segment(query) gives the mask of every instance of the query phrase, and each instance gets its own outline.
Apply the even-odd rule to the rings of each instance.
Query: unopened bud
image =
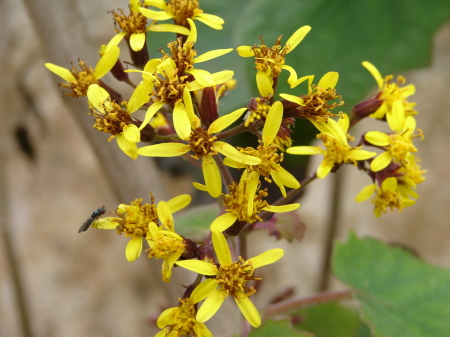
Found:
[[[215,120],[219,118],[218,110],[215,92],[213,87],[208,87],[203,89],[202,99],[201,100],[200,113],[200,117],[203,123],[208,128]]]
[[[382,104],[383,102],[384,101],[376,98],[372,98],[361,102],[355,105],[352,110],[352,120],[358,121],[366,117],[367,117],[377,111],[377,110]]]

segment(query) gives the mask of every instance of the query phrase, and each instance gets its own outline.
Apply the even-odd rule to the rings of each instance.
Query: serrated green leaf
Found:
[[[350,233],[347,243],[336,244],[333,266],[334,272],[341,280],[350,285],[356,290],[356,296],[360,301],[365,320],[372,326],[375,336],[390,337],[406,336],[411,337],[449,337],[450,325],[450,270],[431,266],[418,259],[411,253],[401,248],[388,246],[374,239],[368,238],[358,239],[354,233]]]
[[[220,209],[217,203],[203,205],[190,208],[188,211],[174,214],[175,228],[176,232],[185,237],[190,238],[199,238],[205,235],[209,231],[209,227],[214,219],[218,217]]]
[[[305,332],[298,331],[293,328],[291,323],[287,320],[275,321],[277,320],[269,320],[264,322],[261,326],[254,330],[250,332],[249,337],[272,337],[276,336],[285,337],[314,337],[312,334]]]

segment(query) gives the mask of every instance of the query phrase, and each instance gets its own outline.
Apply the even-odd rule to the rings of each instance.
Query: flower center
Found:
[[[268,76],[273,77],[278,77],[281,72],[280,66],[285,63],[285,57],[290,48],[287,44],[282,48],[280,44],[282,36],[279,36],[276,41],[275,45],[270,48],[265,45],[264,41],[261,36],[260,38],[262,45],[255,45],[252,49],[255,55],[255,61],[256,65],[255,69],[265,72]]]
[[[124,110],[116,103],[112,101],[108,101],[103,104],[103,106],[105,113],[95,110],[91,110],[90,114],[95,117],[95,123],[93,127],[97,130],[102,132],[109,133],[113,136],[120,134],[125,126],[132,123],[132,118],[128,112]]]
[[[156,259],[163,258],[168,258],[175,253],[180,254],[185,250],[185,246],[183,243],[183,238],[175,233],[159,230],[157,237],[149,237],[145,238],[149,241],[150,248],[146,250],[149,254],[148,257],[150,258],[155,257]]]
[[[410,131],[408,130],[404,132],[399,134],[390,134],[391,142],[389,147],[389,151],[392,155],[395,162],[400,163],[407,163],[407,159],[410,152],[418,152],[417,148],[412,144],[411,139],[423,135],[420,133],[417,135],[411,135]]]
[[[147,204],[142,205],[142,198],[136,199],[129,205],[120,205],[115,214],[119,216],[119,219],[113,219],[112,221],[116,222],[120,225],[115,229],[120,236],[123,232],[128,237],[140,237],[145,236],[148,230],[148,223],[153,222],[158,223],[158,218],[156,206],[154,203],[155,199],[151,195],[151,204],[145,203]]]
[[[170,325],[166,326],[167,334],[164,336],[181,336],[185,335],[190,336],[196,336],[197,332],[195,328],[198,323],[195,318],[196,311],[193,300],[189,298],[184,299],[180,299],[180,305],[171,312],[169,317]]]
[[[113,16],[114,23],[118,25],[120,29],[126,33],[128,37],[129,36],[134,33],[146,33],[147,18],[138,11],[140,10],[132,11],[130,7],[130,13],[127,17],[122,9],[118,9],[117,11],[111,10],[110,12]],[[117,29],[114,31],[118,33],[121,32]]]
[[[208,155],[216,155],[218,152],[212,147],[217,137],[212,136],[205,131],[201,127],[191,131],[189,138],[190,145],[191,149],[194,153],[193,158],[198,159],[203,156]]]
[[[82,59],[79,59],[78,64],[80,71],[72,62],[72,69],[70,70],[71,74],[75,77],[76,81],[69,83],[60,83],[59,85],[64,88],[71,90],[71,92],[67,93],[65,92],[64,94],[69,96],[76,97],[82,97],[86,96],[89,85],[96,83],[98,83],[94,75],[94,71],[92,67],[88,67]]]
[[[237,147],[242,153],[256,157],[261,159],[261,164],[255,165],[246,165],[249,172],[258,172],[264,177],[266,181],[270,182],[272,181],[269,177],[272,172],[278,172],[281,168],[279,163],[281,163],[283,159],[283,154],[277,154],[278,146],[274,143],[267,146],[261,143],[256,149],[249,147],[245,148],[245,149]]]
[[[409,95],[405,94],[405,91],[409,89],[409,86],[403,87],[399,87],[406,82],[405,78],[402,76],[398,76],[396,83],[392,82],[393,75],[387,75],[384,80],[384,85],[380,92],[376,97],[385,101],[387,105],[388,109],[392,109],[392,106],[395,101],[402,101],[402,102],[406,116],[418,114],[414,109],[415,103],[409,102],[404,99]]]
[[[254,269],[251,263],[245,262],[240,256],[238,260],[240,261],[225,265],[221,265],[218,269],[219,273],[216,277],[219,285],[226,291],[228,295],[231,295],[237,298],[239,293],[243,292],[247,297],[250,296],[256,292],[256,288],[255,290],[254,287],[246,287],[245,285],[248,281],[255,280],[259,280],[260,278],[251,277],[254,273]]]
[[[199,10],[199,4],[198,0],[170,0],[167,6],[167,10],[166,11],[174,16],[174,20],[176,24],[181,25],[188,28],[190,27],[187,21],[187,18],[193,18],[197,15],[203,13],[203,10]]]
[[[399,212],[401,212],[403,208],[403,200],[399,194],[397,190],[393,191],[389,190],[384,191],[378,188],[377,188],[376,192],[376,196],[370,201],[375,205],[374,213],[378,218],[382,214],[387,213],[388,209],[392,211],[393,210],[398,209]]]
[[[232,185],[228,186],[229,190],[229,194],[222,195],[223,201],[227,211],[234,213],[238,218],[238,220],[244,222],[251,223],[263,220],[257,215],[260,211],[269,205],[263,198],[268,196],[267,189],[261,190],[253,196],[249,196],[247,189],[248,181],[242,181],[238,184],[234,183]],[[248,215],[248,207],[249,197],[253,197],[253,213],[250,215]]]
[[[320,138],[323,142],[327,150],[324,154],[324,161],[325,161],[331,164],[337,163],[348,162],[349,160],[345,157],[351,149],[348,145],[343,146],[336,138],[330,137],[323,133],[317,134],[317,138]],[[356,166],[356,160],[351,160],[355,164]]]
[[[306,105],[304,106],[300,106],[296,109],[298,112],[298,117],[305,118],[309,118],[313,119],[318,122],[326,122],[328,118],[331,118],[335,116],[340,116],[344,113],[333,114],[327,109],[333,109],[340,106],[344,105],[344,101],[341,100],[342,96],[336,93],[336,90],[333,88],[320,88],[312,85],[312,92],[305,96],[301,96],[301,97]],[[335,102],[331,103],[328,102],[335,99],[340,99],[339,103]]]

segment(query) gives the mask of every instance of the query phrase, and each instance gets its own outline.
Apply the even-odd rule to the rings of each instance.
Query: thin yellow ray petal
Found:
[[[368,131],[364,136],[365,140],[371,144],[378,146],[386,146],[390,144],[390,137],[386,134],[382,132],[378,131]]]
[[[289,45],[290,47],[289,51],[287,52],[289,53],[296,48],[296,47],[304,38],[309,32],[311,29],[311,27],[309,26],[304,26],[300,28],[287,40],[286,45]]]
[[[155,11],[140,7],[139,10],[140,11],[142,15],[153,20],[160,21],[162,21],[170,19],[173,17],[172,15],[164,11]]]
[[[165,327],[171,323],[171,316],[173,312],[173,311],[177,309],[176,307],[172,307],[165,310],[161,313],[157,320],[157,326],[161,329],[165,328]],[[165,333],[164,336],[166,336]]]
[[[132,50],[136,52],[142,50],[143,46],[144,47],[146,39],[146,33],[133,33],[130,37],[130,46]]]
[[[219,24],[209,20],[203,17],[200,17],[196,16],[195,19],[203,23],[212,28],[217,30],[221,30],[223,29],[222,24]]]
[[[127,110],[130,114],[136,111],[151,99],[150,93],[153,91],[154,84],[153,81],[143,80],[136,88],[133,92],[127,104]],[[146,126],[146,122],[143,127],[141,124],[141,129]],[[157,102],[158,104],[161,102]]]
[[[108,42],[106,49],[106,53],[110,48],[112,48],[118,45],[126,35],[126,33],[125,32],[121,32],[117,34]]]
[[[109,93],[104,89],[97,84],[91,84],[88,88],[87,92],[87,96],[90,103],[99,111],[105,113],[104,106],[108,104],[107,103],[109,98]]]
[[[218,274],[218,272],[217,267],[213,264],[204,261],[196,260],[184,260],[182,261],[178,261],[174,264],[176,264],[184,268],[195,272],[200,274],[205,275],[213,276]]]
[[[222,233],[221,231],[212,231],[212,241],[214,249],[215,252],[217,257],[220,264],[223,265],[231,264],[232,262],[230,248],[229,250],[228,244],[225,237]]]
[[[224,83],[232,79],[234,75],[234,71],[228,70],[224,70],[219,72],[213,73],[211,74],[214,80],[214,85],[216,85]]]
[[[278,176],[280,182],[285,186],[291,188],[297,189],[300,187],[300,183],[298,181],[291,173],[284,169],[285,168],[280,167],[280,171],[276,172],[275,171],[271,173],[271,176],[276,175]]]
[[[275,248],[277,249],[271,249],[259,255],[249,259],[248,262],[251,262],[253,266],[255,269],[275,262],[282,258],[284,255],[284,250],[280,248]]]
[[[197,57],[193,59],[194,64],[195,63],[199,63],[203,62],[219,57],[228,53],[232,51],[233,49],[234,48],[229,48],[227,49],[220,49],[214,50],[204,53]]]
[[[296,146],[289,148],[285,151],[290,154],[301,155],[310,155],[321,154],[324,152],[320,147],[306,146]]]
[[[311,85],[314,79],[314,75],[308,75],[300,78],[293,82],[290,87],[293,88],[297,87],[299,85],[305,81],[308,80],[308,93],[312,92],[311,91]]]
[[[236,303],[238,306],[240,310],[248,322],[254,327],[259,327],[261,324],[261,319],[259,314],[256,308],[250,299],[242,292],[240,294],[238,293],[235,298]]]
[[[120,48],[116,46],[115,46],[108,48],[104,54],[100,59],[97,64],[94,71],[94,75],[95,79],[99,79],[106,75],[114,66],[119,58],[120,54]]]
[[[297,74],[294,68],[287,65],[283,65],[279,68],[286,70],[290,73],[290,75],[287,81],[290,84],[294,83],[297,79]]]
[[[191,295],[192,300],[193,299],[194,303],[197,303],[203,300],[209,296],[217,289],[218,285],[218,283],[216,279],[207,279],[204,281],[195,288]]]
[[[264,209],[264,210],[275,213],[287,213],[295,210],[299,208],[300,206],[300,204],[296,203],[294,204],[290,204],[279,206],[268,205],[270,206],[265,208]]]
[[[219,169],[217,165],[211,155],[207,155],[202,157],[202,168],[206,186],[208,187],[208,192],[212,197],[217,198],[220,194],[222,190],[222,183]]]
[[[322,89],[335,88],[336,85],[338,81],[339,75],[337,72],[328,72],[321,78],[317,86]]]
[[[272,178],[276,185],[279,187],[280,191],[284,198],[286,198],[286,191],[284,186],[280,180],[279,176],[275,175],[271,175]]]
[[[126,247],[126,257],[129,262],[132,262],[136,260],[140,255],[142,251],[142,247],[143,239],[142,237],[133,237],[128,243]]]
[[[115,137],[118,145],[121,150],[128,156],[133,159],[137,159],[138,155],[137,151],[138,149],[136,143],[128,141],[125,137],[123,133],[121,133]]]
[[[148,31],[159,32],[166,32],[179,34],[184,35],[189,35],[190,31],[188,28],[179,25],[171,24],[153,24],[155,25],[150,25],[147,29]]]
[[[140,142],[140,132],[137,126],[133,124],[128,124],[123,127],[123,133],[126,139],[131,142],[135,143]]]
[[[57,75],[65,80],[65,81],[70,83],[76,81],[76,79],[72,74],[69,69],[55,65],[51,63],[45,63],[45,66],[51,71]]]
[[[383,87],[383,83],[384,83],[383,79],[380,73],[376,67],[374,65],[367,61],[363,61],[362,64],[372,75],[375,79],[380,89]]]
[[[208,20],[217,24],[219,24],[223,25],[225,22],[222,18],[216,15],[209,14],[207,13],[198,13],[195,18],[198,19],[199,17],[204,18]]]
[[[241,162],[238,162],[230,158],[226,157],[223,161],[224,165],[229,166],[227,167],[240,168],[242,167],[242,164],[239,163]]]
[[[210,228],[211,231],[218,231],[222,232],[229,228],[237,220],[237,216],[233,213],[229,212],[223,214],[218,217],[211,223]]]
[[[191,125],[186,109],[184,105],[181,101],[177,101],[175,105],[173,112],[173,121],[175,130],[177,134],[182,140],[186,140],[189,138],[191,131]]]
[[[212,74],[205,70],[201,69],[190,69],[186,71],[186,72],[194,76],[194,77],[199,83],[205,87],[208,87],[213,85],[214,83],[214,79],[212,75]]]
[[[208,134],[211,134],[222,131],[232,124],[238,119],[242,116],[242,114],[248,109],[246,108],[241,108],[221,117],[217,119],[212,123],[208,129]]]
[[[400,132],[403,128],[405,121],[406,116],[405,115],[404,106],[402,102],[398,100],[393,103],[392,108],[392,113],[390,114],[388,113],[386,117],[387,117],[387,121],[389,126],[393,131]]]
[[[195,188],[201,191],[207,192],[207,188],[206,185],[195,182],[192,183],[192,184],[194,188]]]
[[[195,24],[192,19],[188,18],[187,20],[190,26],[190,32],[186,40],[186,42],[194,42],[194,44],[197,40],[197,30]]]
[[[162,224],[162,226],[166,228],[167,230],[172,231],[174,230],[173,226],[174,222],[172,214],[168,205],[166,201],[160,201],[157,205],[157,211],[158,217],[160,220]]]
[[[196,317],[197,321],[202,323],[210,319],[218,310],[224,301],[227,296],[226,292],[220,288],[215,291],[207,298],[198,311]]]
[[[186,194],[182,194],[167,201],[167,204],[171,212],[174,213],[182,209],[188,205],[189,205],[192,199],[190,195]]]
[[[101,218],[96,221],[94,221],[91,225],[91,227],[99,229],[114,229],[117,227],[117,223],[111,221],[106,218]]]
[[[317,177],[321,179],[324,179],[330,172],[334,165],[325,161],[322,161],[317,170]]]
[[[262,97],[266,97],[270,95],[273,95],[273,82],[272,78],[268,76],[265,72],[261,71],[258,71],[256,75],[256,79],[257,85],[259,92]]]
[[[377,172],[385,168],[389,165],[392,160],[392,154],[389,152],[384,152],[378,156],[372,161],[370,165],[370,169],[374,172]]]
[[[139,130],[142,130],[150,121],[154,116],[164,105],[164,103],[162,102],[154,102],[147,110],[145,115],[144,120],[139,128]]]
[[[251,57],[255,56],[255,55],[252,49],[252,46],[241,46],[236,49],[239,55],[239,56],[244,57]]]
[[[389,191],[393,192],[397,189],[398,183],[397,179],[394,177],[389,177],[384,180],[381,185],[381,189],[384,191]]]
[[[377,153],[375,152],[371,152],[364,150],[351,150],[351,151],[347,153],[346,158],[351,158],[355,160],[366,160],[375,156],[376,156]]]
[[[362,202],[368,199],[372,196],[376,189],[376,184],[372,184],[367,186],[366,186],[359,192],[355,198],[355,201],[358,202]]]
[[[291,102],[293,102],[302,106],[306,105],[305,104],[302,98],[300,98],[300,97],[288,94],[280,94],[280,97],[287,100]]]
[[[280,128],[281,123],[283,116],[283,106],[281,102],[277,101],[272,105],[266,118],[266,119],[262,134],[262,140],[266,146],[270,145],[273,141],[277,134]]]
[[[152,6],[162,10],[165,10],[167,7],[167,3],[163,0],[145,0],[144,3],[148,6]]]
[[[227,143],[220,141],[216,141],[213,145],[214,149],[225,156],[230,158],[236,162],[251,165],[257,165],[261,163],[261,159],[248,155],[244,154],[231,145]]]
[[[347,130],[348,131],[350,120],[349,122],[349,118],[347,114],[343,114],[338,120],[338,123],[346,134]]]
[[[171,157],[178,156],[182,155],[190,150],[190,147],[182,143],[168,142],[170,143],[164,143],[153,145],[146,146],[138,149],[138,154],[143,156],[160,157]]]

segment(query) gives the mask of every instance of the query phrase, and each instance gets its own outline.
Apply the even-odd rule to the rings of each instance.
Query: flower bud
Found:
[[[200,108],[200,117],[203,123],[208,128],[215,120],[219,118],[218,110],[215,92],[213,87],[205,87],[203,91]]]

